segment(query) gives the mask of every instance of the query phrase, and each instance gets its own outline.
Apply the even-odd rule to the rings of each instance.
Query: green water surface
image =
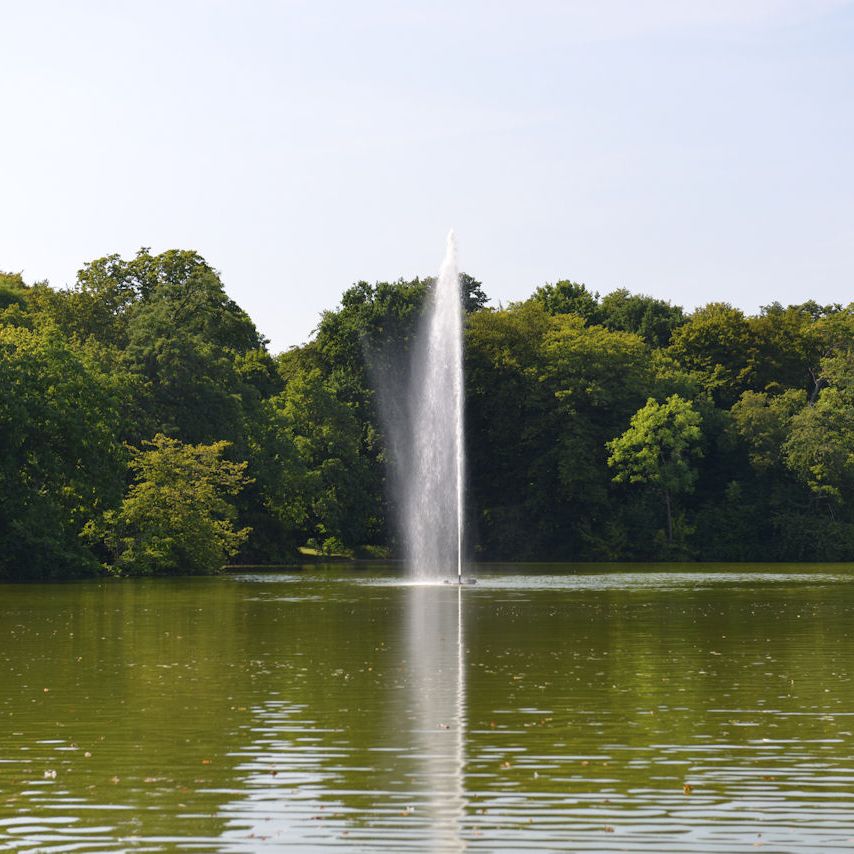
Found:
[[[295,573],[241,574],[209,579],[98,581],[72,585],[0,586],[0,850],[69,851],[255,850],[458,851],[578,850],[583,851],[854,851],[854,568],[843,566],[475,567],[476,587],[406,586],[397,570],[310,568]]]

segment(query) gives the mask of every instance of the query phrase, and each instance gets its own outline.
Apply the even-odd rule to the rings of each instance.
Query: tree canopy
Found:
[[[340,304],[322,313],[311,341],[275,355],[248,315],[229,297],[217,271],[194,250],[141,251],[129,260],[112,254],[83,264],[72,286],[59,290],[10,272],[0,278],[0,578],[61,578],[104,571],[133,574],[210,572],[227,560],[260,562],[290,560],[305,546],[329,554],[398,554],[390,448],[382,426],[397,415],[410,378],[405,369],[434,278],[357,283],[344,290]],[[477,279],[463,274],[468,537],[474,557],[510,560],[760,559],[849,560],[854,548],[854,306],[772,303],[753,316],[725,303],[712,303],[689,312],[668,302],[621,288],[603,296],[568,277],[534,288],[529,299],[495,308]]]
[[[153,439],[144,441],[141,448],[132,448],[129,466],[133,481],[118,508],[109,510],[88,525],[85,532],[90,540],[103,542],[110,556],[107,566],[113,572],[131,575],[176,574],[208,574],[218,571],[226,559],[235,556],[250,534],[250,528],[234,529],[236,509],[228,499],[238,494],[249,481],[245,474],[247,462],[234,463],[222,458],[229,443],[222,441],[206,445],[190,445],[158,433]]]

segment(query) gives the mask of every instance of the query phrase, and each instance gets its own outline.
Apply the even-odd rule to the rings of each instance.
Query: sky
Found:
[[[722,299],[753,313],[766,303],[854,301],[854,0],[429,0],[243,0],[119,0],[59,2],[0,0],[0,269],[67,287],[85,261],[116,252],[130,258],[139,247],[196,249],[221,273],[227,292],[251,315],[275,352],[308,340],[320,317],[351,283],[436,274],[449,227],[456,229],[462,269],[480,279],[494,306],[527,297],[538,285],[570,277],[603,294],[621,286],[690,307]]]

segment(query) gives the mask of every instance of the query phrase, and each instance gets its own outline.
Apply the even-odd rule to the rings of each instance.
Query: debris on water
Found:
[[[44,779],[54,779],[58,776],[56,770],[49,769],[44,772]]]
[[[692,794],[693,790],[694,790],[694,786],[686,782],[683,786],[683,794],[688,795]]]

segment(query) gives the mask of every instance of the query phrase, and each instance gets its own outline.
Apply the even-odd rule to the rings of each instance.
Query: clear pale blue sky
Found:
[[[307,339],[322,309],[334,306],[344,288],[357,279],[392,279],[436,272],[449,226],[457,230],[463,269],[482,279],[494,303],[526,297],[537,284],[570,276],[603,293],[623,285],[689,306],[724,299],[751,311],[773,299],[851,302],[854,297],[854,3],[849,0],[522,0],[229,2],[218,0],[59,2],[0,0],[0,267],[60,286],[70,283],[82,262],[112,252],[131,254],[140,246],[196,248],[222,273],[228,292],[251,314],[276,351]]]

